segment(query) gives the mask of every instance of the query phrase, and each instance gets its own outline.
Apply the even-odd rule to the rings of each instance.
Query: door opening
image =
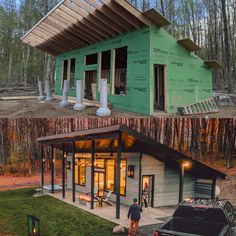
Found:
[[[160,110],[164,111],[165,109],[165,65],[154,65],[154,110]]]
[[[142,205],[144,205],[146,207],[154,207],[154,175],[143,175],[142,178]]]
[[[95,187],[98,191],[98,196],[101,196],[99,197],[103,196],[104,192],[105,180],[105,173],[103,172],[95,171],[94,174],[94,189]]]
[[[94,70],[90,71],[85,71],[85,75],[84,88],[84,98],[90,100],[96,100],[96,96],[97,80],[97,70]]]

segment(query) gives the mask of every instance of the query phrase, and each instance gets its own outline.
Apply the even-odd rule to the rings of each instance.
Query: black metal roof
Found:
[[[175,167],[179,167],[183,162],[188,162],[189,166],[186,170],[198,178],[211,179],[215,179],[220,178],[225,179],[227,175],[198,161],[194,160],[190,157],[163,144],[159,143],[148,137],[123,125],[115,125],[113,126],[108,126],[100,128],[91,129],[75,132],[55,135],[39,138],[37,141],[42,144],[53,145],[55,148],[62,149],[62,145],[63,143],[67,152],[72,152],[73,141],[75,144],[76,152],[87,153],[91,151],[91,140],[95,140],[95,149],[97,153],[116,152],[117,150],[119,133],[121,133],[122,147],[122,152],[130,152],[137,153],[137,152],[145,154],[150,155],[163,162],[167,165]]]

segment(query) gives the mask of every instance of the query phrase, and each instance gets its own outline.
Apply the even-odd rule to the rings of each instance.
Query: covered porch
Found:
[[[199,179],[206,179],[211,181],[210,188],[207,189],[210,195],[209,198],[214,198],[216,181],[217,178],[225,178],[225,174],[209,167],[186,156],[162,144],[158,143],[142,134],[132,130],[125,126],[119,125],[110,126],[65,134],[55,135],[38,139],[38,142],[42,145],[51,145],[51,155],[50,159],[51,165],[51,194],[60,199],[84,207],[88,210],[88,207],[77,204],[77,195],[83,187],[84,189],[81,193],[89,192],[91,198],[89,211],[96,212],[96,214],[102,214],[106,217],[123,221],[123,216],[126,223],[127,208],[132,202],[132,197],[137,197],[140,205],[142,202],[142,195],[143,185],[142,178],[145,176],[153,176],[153,185],[153,207],[164,206],[176,205],[186,197],[196,197],[196,186]],[[113,206],[95,207],[95,173],[98,166],[94,164],[101,155],[106,159],[111,159],[114,163],[114,180],[112,192],[113,196]],[[54,153],[54,149],[60,149],[62,161],[62,193],[55,193],[54,182],[54,164],[55,160]],[[82,157],[90,170],[86,177],[90,180],[85,189],[81,182],[79,189],[76,183],[76,161],[78,156]],[[123,172],[127,181],[128,172],[135,172],[136,181],[129,185],[125,186],[126,190],[131,188],[135,189],[124,197],[122,185],[122,175],[121,171],[124,158],[127,160],[136,160],[135,165],[126,166]],[[160,208],[149,208],[150,216],[153,212],[153,218],[148,220],[155,225],[158,214]],[[42,188],[44,185],[44,168],[45,158],[42,154]],[[71,184],[71,187],[66,186],[66,175]],[[175,197],[174,202],[171,198],[167,203],[167,197]],[[153,165],[159,166],[160,168],[152,169]],[[72,169],[68,176],[68,168]],[[161,200],[163,205],[158,205],[157,200],[160,204]],[[190,186],[192,190],[185,190]],[[107,208],[108,215],[105,214]],[[150,164],[147,169],[147,164]]]
[[[65,194],[65,198],[63,198],[61,192],[57,192],[53,194],[47,193],[45,193],[59,200],[61,200],[66,203],[93,214],[112,222],[125,227],[128,228],[129,222],[127,219],[128,207],[129,206],[121,205],[120,208],[120,218],[118,219],[115,217],[116,209],[115,205],[111,206],[105,205],[101,207],[97,206],[93,210],[89,207],[85,205],[79,203],[79,201],[77,197],[76,196],[75,202],[70,201],[72,197],[72,193],[70,190],[66,190]],[[166,218],[171,217],[175,209],[175,206],[168,206],[170,207],[151,208],[145,209],[143,210],[142,217],[140,221],[140,226],[154,225],[163,223],[164,222]],[[75,195],[80,194],[79,192]]]

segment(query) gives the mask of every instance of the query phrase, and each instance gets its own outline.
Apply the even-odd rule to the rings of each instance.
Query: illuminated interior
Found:
[[[75,184],[83,186],[87,185],[86,184],[86,160],[84,159],[76,159],[75,162]]]
[[[94,187],[99,190],[98,192],[99,196],[103,195],[104,191],[110,191],[115,192],[115,187],[116,183],[115,179],[116,171],[116,159],[109,158],[96,158],[94,162],[94,166],[95,170],[94,175]],[[86,184],[86,166],[91,167],[91,160],[92,159],[83,157],[83,158],[80,157],[76,157],[75,166],[75,183],[78,185],[85,186]],[[121,196],[126,194],[126,189],[127,167],[127,161],[125,160],[121,160],[120,177],[120,192]]]

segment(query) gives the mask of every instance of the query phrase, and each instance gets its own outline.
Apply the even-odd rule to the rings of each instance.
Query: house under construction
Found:
[[[142,13],[125,0],[83,0],[63,0],[29,31],[22,39],[23,43],[40,49],[56,57],[56,72],[55,91],[56,95],[62,95],[63,84],[64,80],[70,80],[70,87],[69,96],[76,97],[75,80],[83,80],[84,99],[98,102],[100,93],[99,82],[101,78],[106,78],[108,83],[108,101],[114,108],[151,115],[160,110],[170,113],[176,113],[179,107],[205,100],[212,97],[212,70],[222,66],[216,61],[204,61],[194,53],[201,49],[190,39],[176,40],[162,28],[172,23],[152,8]]]

